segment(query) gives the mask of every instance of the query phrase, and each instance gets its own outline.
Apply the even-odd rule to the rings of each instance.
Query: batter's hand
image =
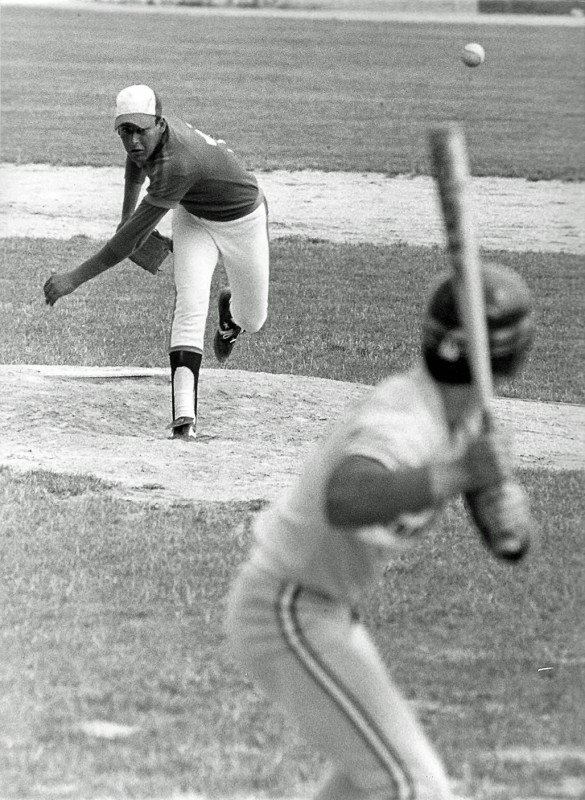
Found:
[[[512,562],[522,559],[530,547],[532,540],[536,537],[537,527],[530,511],[528,498],[522,487],[512,478],[502,484],[475,492],[469,492],[464,495],[464,502],[485,544],[498,558]]]
[[[44,285],[44,291],[46,304],[53,306],[58,299],[73,292],[77,288],[77,284],[73,280],[70,273],[64,273],[58,274],[53,272]]]
[[[496,428],[494,421],[490,418],[486,422],[485,430],[469,443],[463,458],[463,464],[469,478],[469,488],[473,491],[501,484],[507,480],[513,473],[513,463],[510,439],[501,431]]]

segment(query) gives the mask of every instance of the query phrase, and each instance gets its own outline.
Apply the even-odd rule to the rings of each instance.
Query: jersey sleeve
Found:
[[[167,208],[155,206],[147,202],[145,197],[132,215],[108,242],[110,250],[114,252],[120,261],[129,256],[137,248],[141,245],[146,238],[154,229],[167,212]]]
[[[344,450],[347,455],[359,455],[378,461],[390,470],[407,467],[417,467],[428,463],[443,436],[441,426],[434,416],[441,412],[423,393],[414,376],[405,376],[400,380],[392,378],[380,384],[350,416],[344,441]]]
[[[360,541],[383,552],[408,546],[431,525],[437,513],[428,484],[428,473],[425,464],[415,465],[424,449],[409,430],[412,422],[398,414],[391,426],[380,420],[378,425],[374,424],[375,414],[354,428],[347,439],[344,451],[349,455],[358,455],[374,460],[398,478],[392,499],[395,507],[395,515],[392,520],[384,524],[366,525],[355,529],[355,534]],[[412,511],[413,505],[421,505],[420,510]]]
[[[145,198],[146,202],[154,206],[168,210],[176,208],[194,184],[201,179],[201,171],[196,164],[190,164],[188,169],[174,169],[171,160],[160,165],[151,177]]]
[[[390,425],[387,415],[380,411],[368,409],[366,413],[357,417],[349,429],[344,448],[344,454],[348,456],[353,455],[365,457],[380,463],[389,470],[398,469],[404,462],[403,455],[407,450],[407,443],[405,439],[405,433],[408,429],[408,421],[398,419],[395,415]]]
[[[389,547],[415,537],[430,526],[438,511],[428,487],[426,468],[437,445],[436,436],[427,414],[421,416],[421,408],[414,396],[410,398],[399,395],[400,402],[396,402],[396,395],[386,395],[383,390],[373,395],[351,419],[342,449],[344,455],[358,455],[374,460],[390,471],[401,475],[401,482],[413,483],[409,486],[410,498],[403,487],[397,490],[404,503],[398,502],[396,516],[391,523],[383,526],[374,526],[364,535],[370,544],[375,544],[371,537],[381,546],[386,537]],[[413,505],[413,498],[427,498],[419,511],[408,511]]]

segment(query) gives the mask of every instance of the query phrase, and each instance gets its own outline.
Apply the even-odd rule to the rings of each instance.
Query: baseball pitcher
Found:
[[[269,249],[266,200],[255,176],[244,169],[224,142],[213,138],[185,122],[164,117],[159,96],[147,85],[133,85],[122,90],[117,96],[115,127],[127,154],[121,222],[116,233],[99,252],[71,271],[52,275],[44,285],[46,301],[51,307],[57,300],[128,257],[149,271],[155,272],[172,248],[176,296],[169,347],[172,391],[172,422],[173,438],[189,440],[195,438],[198,385],[212,276],[218,260],[222,258],[230,286],[220,292],[218,328],[214,338],[214,353],[221,363],[229,356],[237,337],[243,331],[258,332],[267,316],[269,272]],[[159,234],[155,228],[170,209],[173,213],[172,242]],[[141,189],[147,177],[150,181],[144,199],[138,205]]]
[[[227,622],[228,639],[233,654],[256,684],[294,719],[307,739],[331,761],[331,770],[316,795],[317,800],[446,800],[453,798],[442,763],[412,711],[393,682],[368,632],[353,611],[362,593],[378,578],[393,552],[418,540],[450,498],[464,494],[485,542],[497,557],[515,561],[526,552],[532,525],[523,491],[514,483],[508,444],[493,422],[482,431],[477,428],[478,398],[472,387],[464,333],[458,317],[453,276],[447,276],[433,290],[423,326],[421,363],[411,370],[386,379],[344,417],[314,451],[291,490],[255,519],[255,544],[231,591]],[[482,268],[493,377],[514,374],[533,341],[533,322],[528,288],[516,272],[492,264]]]

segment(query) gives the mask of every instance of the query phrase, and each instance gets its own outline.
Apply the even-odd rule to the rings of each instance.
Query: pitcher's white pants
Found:
[[[219,222],[196,217],[179,205],[173,212],[172,228],[174,271],[176,298],[170,338],[170,350],[182,349],[203,352],[204,335],[209,305],[212,276],[221,255],[232,293],[231,311],[234,322],[244,330],[251,333],[258,331],[264,323],[267,315],[269,274],[269,247],[266,204],[262,203],[259,207],[245,217],[233,221]]]

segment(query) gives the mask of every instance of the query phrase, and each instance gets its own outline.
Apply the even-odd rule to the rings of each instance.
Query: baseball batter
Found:
[[[218,296],[219,318],[213,351],[220,362],[228,357],[241,331],[258,332],[267,316],[269,273],[269,249],[266,200],[255,176],[244,169],[226,144],[181,121],[163,117],[160,99],[154,90],[144,85],[133,85],[122,90],[117,96],[115,126],[127,155],[121,222],[116,233],[99,252],[71,271],[52,275],[44,285],[46,301],[50,305],[132,254],[144,242],[167,212],[173,210],[172,231],[176,296],[169,347],[172,390],[172,437],[189,440],[195,438],[198,386],[213,272],[221,256],[230,285]],[[150,180],[144,200],[138,203],[146,177]]]
[[[234,656],[263,691],[295,719],[302,733],[332,762],[331,770],[315,797],[320,800],[446,800],[452,796],[444,768],[418,721],[394,684],[369,635],[354,611],[361,594],[378,578],[394,552],[419,539],[448,499],[464,492],[470,498],[510,480],[511,468],[508,443],[491,425],[489,431],[477,425],[478,407],[465,354],[465,341],[457,316],[452,279],[445,277],[433,292],[424,324],[421,365],[386,379],[344,417],[313,452],[295,484],[283,497],[256,518],[254,548],[231,590],[227,623],[228,639]],[[492,265],[484,270],[493,375],[510,375],[518,368],[532,341],[533,327],[528,288],[516,273]],[[517,494],[517,508],[507,508],[515,525],[526,509]]]

